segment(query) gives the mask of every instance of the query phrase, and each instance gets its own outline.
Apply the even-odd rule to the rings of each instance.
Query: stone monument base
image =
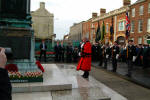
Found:
[[[1,42],[0,43],[0,47],[9,48],[12,50],[11,55],[12,57],[7,56],[8,60],[8,62],[6,66],[9,64],[9,68],[7,68],[11,70],[8,70],[11,81],[11,82],[15,83],[19,83],[36,82],[43,82],[43,74],[41,70],[40,70],[36,64],[35,53],[35,46],[34,33],[32,29],[33,28],[22,28],[12,27],[8,27],[4,26],[6,27],[0,27],[0,38]]]
[[[64,75],[55,64],[44,64],[43,67],[45,68],[45,72],[43,74],[43,82],[33,83],[13,83],[12,86],[13,87],[12,92],[15,93],[21,93],[36,92],[44,92],[58,90],[70,90],[72,89],[72,85],[68,79],[66,79],[66,77]]]

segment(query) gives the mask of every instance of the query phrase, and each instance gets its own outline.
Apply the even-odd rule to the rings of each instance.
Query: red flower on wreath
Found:
[[[16,64],[7,64],[5,67],[5,69],[11,72],[18,72],[18,68]]]
[[[36,61],[36,63],[39,69],[43,72],[45,72],[45,71],[43,67],[40,62],[41,61]]]

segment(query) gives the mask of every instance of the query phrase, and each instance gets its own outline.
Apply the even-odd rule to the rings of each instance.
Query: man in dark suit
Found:
[[[46,63],[46,54],[47,46],[44,39],[43,41],[42,39],[42,43],[40,45],[40,52],[41,50],[40,55],[40,60],[41,62],[41,58],[44,53],[44,60]]]
[[[114,45],[111,49],[111,54],[112,52],[111,56],[112,54],[112,64],[113,70],[111,71],[116,72],[117,68],[117,60],[119,56],[119,51],[120,53],[119,48],[117,41],[116,42],[115,40]]]
[[[98,44],[98,48],[97,46],[98,50],[96,57],[98,54],[99,59],[98,57],[99,62],[99,66],[102,66],[103,64],[103,45],[102,44]]]
[[[128,50],[126,50],[127,52],[127,58],[128,70],[128,74],[125,76],[131,77],[133,66],[133,62],[135,62],[136,58],[136,54],[137,56],[136,51],[136,47],[134,45],[133,40],[129,40],[128,45],[126,49]]]
[[[72,58],[73,48],[71,43],[67,43],[69,44],[66,46],[66,59],[67,63],[71,63],[72,62]]]
[[[12,100],[11,93],[12,88],[8,74],[7,70],[5,69],[5,65],[7,61],[7,59],[5,53],[5,49],[1,48],[0,49],[0,100]]]
[[[58,41],[54,48],[55,54],[55,61],[59,61],[59,56],[60,48],[59,43]]]
[[[61,42],[61,45],[59,47],[60,51],[59,49],[60,53],[59,51],[59,61],[63,61],[64,63],[64,59],[65,47],[63,44],[63,42]]]

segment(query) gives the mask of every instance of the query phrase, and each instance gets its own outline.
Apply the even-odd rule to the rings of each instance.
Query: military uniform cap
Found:
[[[133,40],[129,40],[128,42],[133,42]]]

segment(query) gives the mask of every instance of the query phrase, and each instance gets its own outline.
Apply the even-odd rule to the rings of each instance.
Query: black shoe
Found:
[[[116,70],[111,70],[111,72],[116,72]]]
[[[131,77],[131,75],[130,74],[126,74],[127,77]]]
[[[88,78],[88,76],[83,76],[83,78]]]
[[[84,75],[80,75],[84,78],[86,76]]]
[[[99,66],[102,66],[102,64],[99,64]]]
[[[107,69],[107,67],[104,67],[104,69]]]

